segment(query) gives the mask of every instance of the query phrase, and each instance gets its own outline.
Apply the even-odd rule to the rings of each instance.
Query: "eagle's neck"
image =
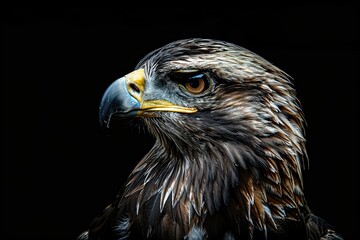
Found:
[[[251,231],[256,224],[265,226],[266,216],[271,218],[269,209],[264,207],[257,191],[262,191],[253,177],[261,175],[257,168],[238,170],[245,166],[239,166],[237,158],[246,158],[251,151],[245,148],[246,154],[242,156],[235,150],[233,145],[223,143],[223,148],[220,152],[219,146],[205,146],[204,151],[183,155],[163,148],[161,144],[157,143],[132,172],[127,183],[123,197],[128,202],[137,202],[132,206],[134,215],[160,213],[159,217],[170,214],[175,222],[180,222],[185,232],[196,225],[201,225],[205,223],[207,217],[214,215],[221,208],[227,208],[225,222],[230,220],[244,222]],[[253,222],[255,212],[263,217]]]
[[[235,141],[222,141],[215,139],[193,139],[195,145],[189,143],[192,139],[166,139],[167,136],[157,137],[157,141],[154,146],[132,172],[127,183],[123,197],[125,203],[136,203],[131,206],[134,215],[158,213],[157,217],[162,218],[170,214],[172,221],[181,222],[184,229],[188,229],[195,225],[205,224],[208,217],[213,215],[221,208],[225,209],[226,214],[224,221],[238,221],[239,225],[247,227],[251,233],[254,229],[277,228],[277,219],[290,218],[299,219],[299,209],[304,203],[302,188],[300,167],[297,163],[301,157],[287,140],[276,136],[276,134],[259,139],[249,134],[249,137]]]

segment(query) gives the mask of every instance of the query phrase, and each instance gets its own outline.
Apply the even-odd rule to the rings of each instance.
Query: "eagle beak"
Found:
[[[101,125],[104,126],[109,127],[110,121],[113,116],[120,118],[125,118],[139,116],[146,112],[163,111],[185,113],[193,113],[197,112],[197,108],[190,108],[177,105],[165,100],[160,99],[148,100],[143,101],[143,95],[145,87],[145,78],[144,69],[138,69],[113,82],[107,89],[104,94],[101,101],[99,111],[99,117]]]

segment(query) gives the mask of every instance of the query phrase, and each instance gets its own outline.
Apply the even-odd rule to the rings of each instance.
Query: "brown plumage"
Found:
[[[248,50],[230,43],[207,39],[187,39],[173,42],[150,53],[139,62],[135,72],[120,79],[105,92],[100,108],[100,120],[108,127],[112,117],[137,117],[157,139],[155,145],[133,170],[122,190],[115,199],[91,225],[90,229],[82,234],[78,239],[342,239],[329,224],[312,213],[305,200],[303,189],[302,169],[307,165],[304,131],[304,117],[293,86],[288,75],[264,59]]]

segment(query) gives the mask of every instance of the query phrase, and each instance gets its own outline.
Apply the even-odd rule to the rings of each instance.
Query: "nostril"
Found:
[[[131,83],[130,86],[131,89],[137,93],[140,93],[140,89],[133,83]]]

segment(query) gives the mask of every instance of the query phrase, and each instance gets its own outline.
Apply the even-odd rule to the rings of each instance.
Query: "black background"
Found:
[[[264,5],[260,6],[244,6],[228,9],[192,9],[133,9],[128,7],[109,9],[11,9],[3,10],[2,29],[2,57],[4,70],[2,91],[4,100],[3,118],[5,149],[2,160],[2,218],[3,222],[2,239],[74,239],[113,198],[134,166],[151,147],[153,139],[145,133],[140,133],[127,125],[112,128],[108,136],[101,130],[98,120],[98,109],[100,100],[107,86],[116,79],[132,71],[139,60],[150,51],[174,40],[191,37],[215,38],[232,42],[254,51],[285,71],[292,76],[307,119],[307,147],[310,160],[310,168],[304,172],[305,192],[308,203],[314,212],[328,221],[347,239],[354,239],[358,223],[359,186],[358,182],[359,112],[358,82],[359,78],[358,16],[354,6],[348,5],[315,4],[309,5]]]

